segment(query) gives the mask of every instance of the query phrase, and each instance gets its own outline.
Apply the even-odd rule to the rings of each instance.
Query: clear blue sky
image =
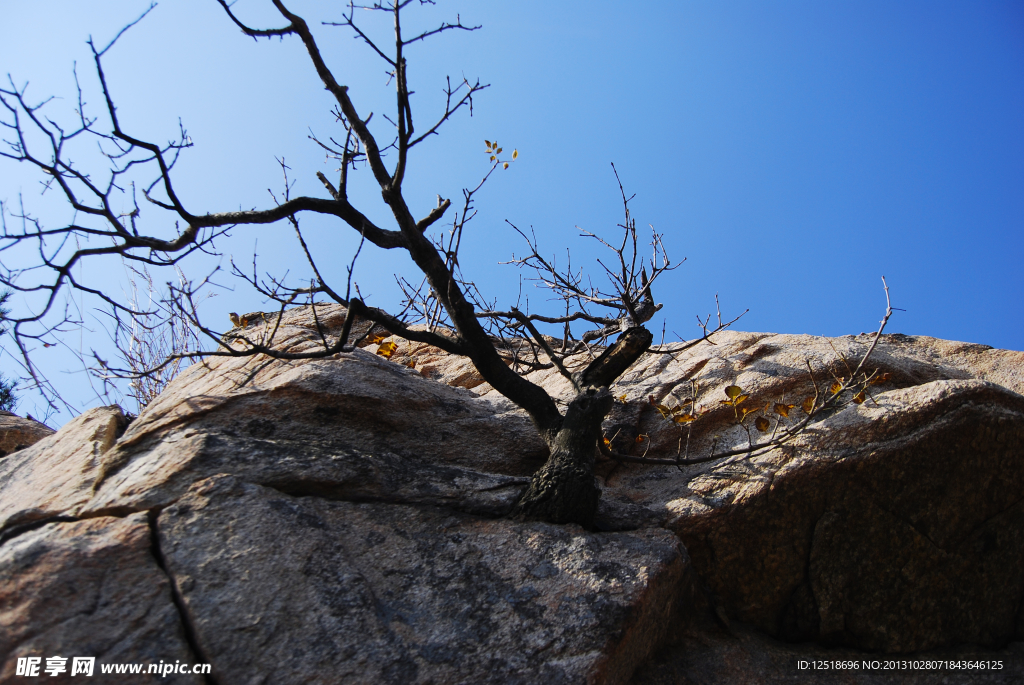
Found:
[[[456,199],[486,171],[485,137],[519,149],[519,160],[484,188],[461,262],[483,291],[508,305],[520,286],[515,268],[495,266],[523,248],[504,220],[537,230],[543,252],[565,254],[599,274],[594,246],[578,237],[577,226],[610,236],[621,219],[621,203],[609,162],[618,167],[639,225],[654,224],[675,259],[688,258],[655,292],[669,329],[689,339],[699,333],[693,316],[713,311],[716,292],[727,316],[749,308],[740,330],[837,335],[874,330],[885,306],[880,276],[887,276],[897,313],[888,330],[1024,350],[1024,3],[1014,2],[750,2],[546,3],[525,0],[514,3],[445,3],[408,12],[410,30],[456,16],[484,28],[472,34],[453,32],[414,47],[409,58],[417,127],[424,130],[441,106],[444,75],[476,77],[492,85],[477,98],[473,117],[459,116],[413,156],[405,192],[415,213],[426,214],[437,194]],[[338,135],[330,103],[296,38],[256,42],[241,35],[213,0],[165,0],[109,53],[106,70],[125,128],[160,142],[175,136],[179,116],[196,144],[178,169],[179,192],[193,213],[268,206],[281,185],[276,157],[285,157],[297,181],[293,194],[325,195],[314,172],[334,173],[307,134]],[[149,4],[138,0],[86,3],[70,0],[7,3],[0,28],[0,69],[40,98],[54,94],[54,114],[67,117],[74,105],[73,61],[77,66],[92,114],[104,116],[85,38],[105,43]],[[360,110],[379,124],[394,105],[383,62],[342,29],[318,26],[318,21],[339,19],[317,2],[288,4],[311,21],[332,67]],[[237,230],[220,248],[249,265],[257,238],[261,271],[302,273],[291,231],[281,227]],[[360,258],[355,276],[372,303],[390,309],[398,300],[392,274],[413,272],[407,259],[371,248]],[[0,198],[14,202],[21,191],[31,211],[55,223],[71,219],[56,194],[38,195],[38,180],[28,168],[0,160]],[[303,224],[331,272],[342,279],[356,240],[348,227],[308,217]],[[241,285],[208,301],[210,320],[262,306]],[[379,222],[388,220],[379,195],[365,176],[350,192],[358,207]],[[63,388],[84,386],[65,355],[53,347],[45,364]],[[268,0],[240,0],[234,8],[254,24],[279,25]],[[117,264],[85,272],[97,285],[118,291]],[[173,231],[172,222],[151,210],[142,217],[153,231]],[[530,290],[532,312],[544,309],[544,295]],[[74,388],[68,394],[87,405],[93,395]],[[8,376],[19,372],[5,354],[0,369]],[[83,347],[102,345],[83,334]]]

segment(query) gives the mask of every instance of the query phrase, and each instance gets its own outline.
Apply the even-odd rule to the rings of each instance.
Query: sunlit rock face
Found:
[[[20,450],[30,446],[45,437],[52,435],[54,431],[45,425],[32,419],[19,417],[11,412],[0,410],[0,459]]]
[[[13,590],[0,597],[3,666],[48,650],[116,649],[117,661],[176,660],[211,664],[214,682],[600,682],[725,682],[707,663],[722,657],[738,677],[813,649],[840,646],[852,653],[953,653],[965,644],[1009,654],[1024,636],[1024,354],[926,338],[883,335],[866,368],[884,381],[870,386],[865,402],[825,413],[787,444],[761,454],[678,467],[597,462],[602,500],[595,531],[504,518],[547,453],[527,416],[491,389],[465,360],[398,337],[388,359],[373,344],[321,360],[282,362],[221,356],[189,368],[129,426],[117,407],[94,409],[0,462],[0,562]],[[782,426],[801,420],[799,404],[864,356],[871,336],[835,338],[727,332],[680,354],[647,354],[611,388],[618,400],[603,429],[618,450],[663,459],[740,448],[762,435],[737,419],[724,388],[737,385],[752,403],[794,405]],[[249,324],[246,336],[276,330],[275,344],[293,350],[310,349],[341,330],[343,309],[291,310],[279,322]],[[529,376],[560,401],[570,397],[566,379],[548,369]],[[700,418],[687,424],[667,420],[656,406],[694,410]],[[104,609],[88,613],[74,608],[96,600]],[[126,589],[113,597],[109,582]]]

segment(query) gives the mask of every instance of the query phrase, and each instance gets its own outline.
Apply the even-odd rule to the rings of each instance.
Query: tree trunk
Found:
[[[512,513],[514,518],[543,520],[553,523],[576,523],[592,529],[600,494],[593,472],[594,462],[602,421],[612,407],[613,398],[607,387],[597,388],[590,387],[576,396],[570,404],[561,427],[549,443],[550,455],[546,463],[533,477],[529,486],[516,505]]]

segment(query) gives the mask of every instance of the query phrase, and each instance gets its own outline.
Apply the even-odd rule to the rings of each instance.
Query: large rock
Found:
[[[723,460],[711,468],[634,467],[612,473],[604,495],[668,512],[667,526],[684,540],[699,575],[727,616],[755,625],[771,635],[794,640],[815,640],[889,652],[907,652],[969,642],[994,647],[1024,638],[1024,511],[1019,495],[1024,487],[1024,398],[1006,386],[1019,389],[1022,354],[928,339],[915,346],[902,336],[883,340],[867,368],[890,374],[890,381],[874,388],[872,400],[826,417],[788,445],[749,460]],[[717,403],[726,385],[741,385],[754,402],[799,402],[814,391],[805,360],[824,378],[842,373],[844,357],[853,364],[866,346],[856,339],[783,344],[778,337],[726,337],[712,354],[691,353],[674,360],[653,358],[642,361],[621,384],[629,397],[648,395],[669,406],[689,397],[692,378],[705,388],[697,402]],[[748,438],[726,405],[698,420],[690,437],[691,454],[706,454],[715,439],[721,448],[742,447]],[[687,432],[666,421],[652,408],[643,413],[637,430],[650,436],[649,457],[672,457]],[[978,378],[1001,380],[1004,387]]]
[[[921,337],[883,336],[865,368],[889,379],[869,389],[871,400],[826,415],[789,444],[747,460],[740,456],[682,468],[604,464],[604,501],[643,506],[686,543],[695,569],[721,612],[785,640],[813,640],[887,652],[908,652],[968,642],[997,648],[1024,635],[1024,451],[1024,353]],[[747,446],[748,432],[736,422],[733,408],[722,403],[727,385],[740,385],[752,404],[783,402],[798,405],[837,376],[848,376],[870,345],[872,335],[837,338],[728,332],[679,355],[646,355],[611,390],[625,399],[605,424],[606,435],[642,435],[632,454],[660,458],[703,455]],[[690,428],[666,421],[651,403],[708,409]],[[570,390],[564,378],[549,370],[531,374],[531,379],[565,398]],[[790,426],[803,418],[798,408],[793,408]],[[754,441],[763,438],[748,423]]]
[[[739,622],[776,638],[902,653],[972,642],[994,649],[1024,637],[1021,487],[1024,465],[1024,353],[908,336],[883,336],[867,368],[890,376],[870,390],[871,400],[821,417],[782,449],[676,468],[599,463],[603,494],[598,526],[611,534],[501,520],[547,452],[526,416],[483,382],[466,360],[400,338],[389,361],[372,345],[327,359],[282,362],[243,357],[212,358],[187,370],[118,437],[124,420],[116,408],[96,410],[47,439],[0,461],[0,512],[8,547],[50,526],[75,526],[74,519],[105,521],[147,513],[157,521],[161,552],[183,605],[184,630],[223,683],[267,672],[274,682],[315,681],[343,671],[369,681],[454,682],[507,681],[624,682],[681,616],[706,610],[723,622]],[[731,332],[679,354],[647,354],[612,388],[619,401],[604,426],[617,448],[661,458],[735,448],[748,441],[722,391],[735,383],[755,402],[798,403],[866,351],[870,337],[821,338]],[[235,347],[276,330],[274,344],[296,352],[324,344],[308,308],[231,333]],[[708,411],[688,429],[663,419],[652,404],[687,405],[693,390]],[[529,375],[558,399],[569,397],[566,379],[547,369]],[[326,338],[338,333],[344,310],[327,306],[316,310]],[[737,672],[756,672],[754,651],[734,650]],[[705,664],[726,647],[711,645]],[[679,663],[671,650],[658,663]]]
[[[0,459],[12,453],[30,446],[45,437],[52,435],[54,431],[43,424],[32,419],[19,417],[10,412],[0,410]]]
[[[331,446],[371,453],[388,452],[410,459],[516,476],[530,475],[546,458],[546,448],[524,413],[496,406],[464,388],[449,386],[426,379],[420,371],[373,354],[372,347],[317,360],[274,362],[255,357],[215,357],[186,369],[132,424],[117,447],[124,458],[168,431],[183,426],[205,432],[216,432],[232,437],[283,442],[329,441]],[[323,346],[307,307],[287,313],[280,325],[260,324],[244,331],[255,340],[270,330],[277,348],[299,353]],[[330,334],[339,333],[345,310],[319,307],[317,321]]]
[[[730,616],[755,625],[770,634],[794,640],[817,640],[888,652],[909,652],[966,642],[995,647],[1021,637],[1021,602],[1024,594],[1024,459],[1024,398],[982,381],[935,382],[876,396],[877,406],[866,404],[843,411],[784,450],[753,460],[744,479],[702,478],[690,483],[691,494],[668,504],[674,515],[668,524],[686,543],[698,572]]]
[[[496,408],[464,388],[454,388],[428,380],[418,372],[359,348],[328,359],[271,363],[254,357],[214,358],[188,368],[132,424],[105,460],[102,474],[95,485],[97,493],[87,509],[90,515],[125,512],[164,506],[181,496],[194,481],[220,473],[229,473],[292,493],[346,499],[449,504],[470,512],[501,514],[510,509],[531,472],[545,459],[546,448],[524,414]],[[310,350],[321,343],[308,309],[291,312],[276,330],[275,344],[292,351]],[[319,311],[317,320],[335,332],[341,321],[336,307]],[[253,337],[270,325],[246,329]]]
[[[226,476],[201,482],[158,518],[160,545],[181,595],[203,657],[213,663],[216,682],[344,683],[624,683],[666,632],[686,560],[677,539],[666,531],[650,530],[640,533],[590,534],[577,528],[479,519],[436,508],[338,502],[292,497]]]
[[[362,674],[365,682],[406,682],[410,668],[444,682],[533,681],[542,676],[570,682],[622,683],[659,643],[688,565],[677,538],[667,531],[601,534],[492,520],[508,511],[546,451],[524,414],[426,378],[420,372],[360,349],[322,361],[271,364],[250,358],[213,360],[189,369],[115,441],[125,421],[117,408],[95,410],[12,463],[0,486],[11,508],[6,545],[18,544],[46,521],[108,521],[112,517],[158,514],[169,568],[186,606],[186,634],[195,636],[200,659],[214,663],[216,682],[234,682],[268,669],[283,682],[337,678],[335,667]],[[225,580],[234,574],[262,578],[258,624],[277,627],[246,642],[253,627],[226,605],[250,612],[255,585],[232,586]],[[295,350],[316,343],[301,310],[281,325],[278,342]],[[210,597],[208,584],[192,585],[206,571],[221,573],[225,595]],[[304,661],[293,654],[298,640],[309,641],[314,661]],[[321,577],[292,563],[313,556]],[[610,507],[612,515],[628,521],[636,509]],[[402,628],[416,616],[423,635]],[[469,571],[458,570],[468,556],[480,560]],[[376,605],[358,604],[368,586]],[[374,554],[386,554],[389,565],[373,566]],[[384,601],[398,618],[377,615]],[[294,597],[294,606],[274,601],[277,595]],[[282,658],[275,667],[262,651]],[[327,528],[305,526],[318,517]],[[224,540],[203,537],[216,529]],[[447,582],[453,590],[433,596]],[[355,577],[355,586],[334,583]],[[431,569],[417,585],[418,571]],[[279,651],[266,647],[279,639]]]
[[[97,657],[89,683],[127,683],[126,675],[102,674],[102,664],[127,664],[196,663],[188,645],[167,577],[158,566],[152,547],[152,532],[145,513],[122,519],[102,517],[80,522],[48,524],[23,534],[0,547],[0,650],[0,683],[36,682],[77,683],[87,676],[71,674],[73,657]],[[132,683],[160,683],[203,684],[203,677],[190,674],[143,674],[131,675]],[[39,678],[16,677],[17,658],[42,658]],[[55,677],[42,672],[50,656],[66,657],[65,672]]]
[[[0,460],[0,533],[13,527],[57,515],[72,516],[93,496],[93,489],[103,472],[103,459],[127,423],[119,407],[113,406],[89,410],[69,422],[57,433],[44,438],[33,445]]]
[[[85,515],[119,514],[169,505],[199,479],[225,473],[297,495],[312,495],[333,499],[419,503],[448,506],[469,512],[496,515],[506,514],[521,493],[529,474],[543,462],[547,449],[524,414],[495,407],[467,390],[433,382],[409,367],[389,361],[366,350],[358,349],[328,359],[272,363],[253,357],[211,359],[187,369],[132,424],[103,461],[101,472],[90,485],[96,493],[84,510]],[[319,344],[308,309],[292,311],[276,329],[275,342],[284,349],[301,352]],[[319,310],[317,320],[335,333],[343,320],[336,307]],[[251,336],[269,327],[265,324],[245,330]]]

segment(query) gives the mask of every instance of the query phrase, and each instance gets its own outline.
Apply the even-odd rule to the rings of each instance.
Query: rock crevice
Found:
[[[168,571],[166,561],[160,547],[159,535],[157,529],[157,512],[149,511],[147,515],[152,556],[158,568],[164,573],[169,583],[171,594],[171,599],[178,615],[184,639],[187,643],[192,654],[196,657],[192,663],[212,663],[202,649],[198,641],[193,625],[174,579]],[[204,685],[221,685],[217,679],[215,673],[202,674]]]

